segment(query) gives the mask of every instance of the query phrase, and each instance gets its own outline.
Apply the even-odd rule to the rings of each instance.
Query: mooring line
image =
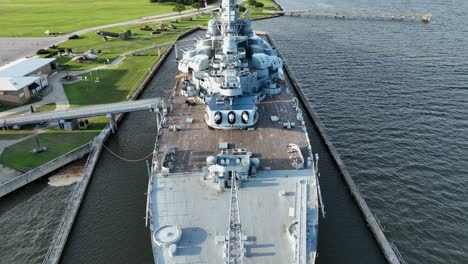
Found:
[[[138,159],[128,159],[121,156],[117,154],[110,149],[104,144],[102,144],[105,149],[109,151],[112,155],[124,161],[129,162],[139,162],[144,160],[148,158],[153,155],[153,152],[150,152],[149,154],[142,158]]]

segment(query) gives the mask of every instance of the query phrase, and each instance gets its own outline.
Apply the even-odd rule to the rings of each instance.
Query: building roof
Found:
[[[51,62],[55,61],[55,58],[22,58],[20,59],[0,67],[0,77],[20,77],[25,76],[46,65],[51,63]]]
[[[31,84],[41,77],[39,76],[35,77],[0,77],[0,91],[17,91]]]

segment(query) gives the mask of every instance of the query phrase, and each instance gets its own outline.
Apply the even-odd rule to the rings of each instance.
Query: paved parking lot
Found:
[[[42,48],[46,48],[58,42],[62,41],[67,38],[64,36],[59,36],[57,37],[4,37],[0,38],[0,66],[1,66],[25,56],[31,56],[35,55],[37,50]]]

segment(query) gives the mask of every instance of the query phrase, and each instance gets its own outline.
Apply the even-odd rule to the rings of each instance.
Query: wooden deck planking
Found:
[[[307,142],[305,135],[296,118],[292,103],[292,98],[284,93],[278,95],[270,96],[264,101],[257,104],[260,117],[254,130],[217,130],[208,128],[204,120],[206,105],[197,102],[196,106],[189,107],[185,102],[186,96],[177,95],[174,100],[173,111],[169,113],[167,122],[160,140],[160,146],[159,161],[162,157],[162,154],[166,148],[172,146],[176,147],[176,153],[177,159],[171,172],[201,171],[202,167],[206,165],[206,157],[219,154],[218,144],[222,142],[229,142],[229,148],[244,148],[253,153],[253,156],[260,159],[260,169],[285,170],[293,169],[289,155],[287,145],[293,143],[300,146],[305,159],[307,158]],[[289,130],[282,128],[282,123],[288,121],[296,123],[296,127]],[[269,120],[272,115],[280,116],[280,120],[276,123]],[[170,128],[175,125],[180,126],[181,130],[173,132]],[[186,123],[186,118],[193,118],[193,124]]]

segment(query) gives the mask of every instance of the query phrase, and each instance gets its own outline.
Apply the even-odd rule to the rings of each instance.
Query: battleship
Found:
[[[204,37],[195,40],[193,49],[186,50],[178,61],[179,74],[175,76],[178,80],[170,98],[158,112],[158,131],[153,155],[148,188],[146,221],[151,231],[151,241],[155,263],[315,263],[318,233],[319,202],[318,177],[318,155],[313,154],[300,104],[289,87],[288,79],[283,72],[283,64],[275,49],[253,31],[250,21],[239,13],[239,7],[235,0],[223,0],[218,11],[213,12]]]

